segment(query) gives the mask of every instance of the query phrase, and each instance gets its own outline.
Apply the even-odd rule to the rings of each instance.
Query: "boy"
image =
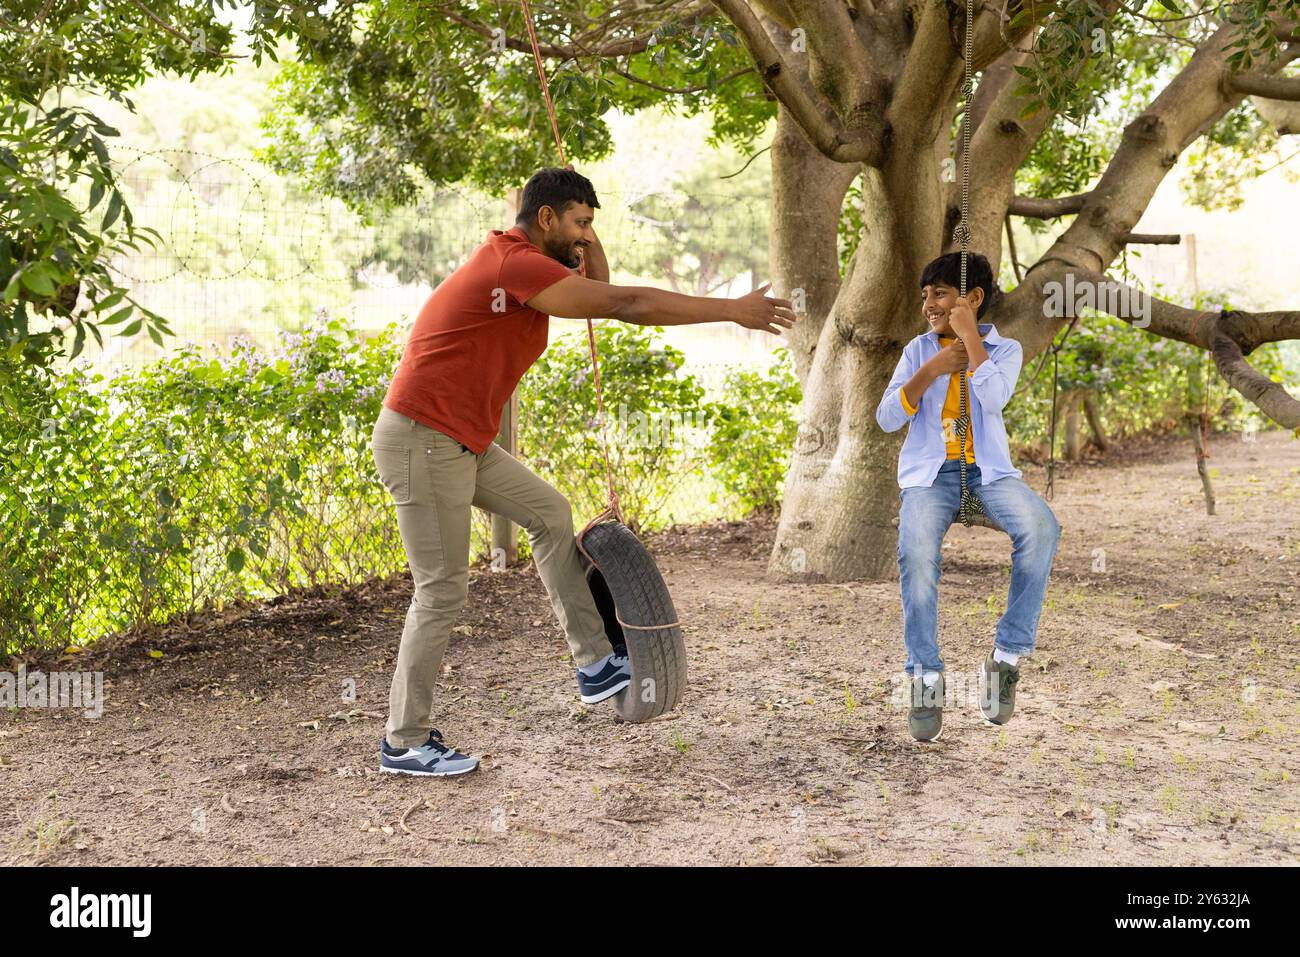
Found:
[[[909,678],[909,732],[917,741],[934,741],[941,734],[944,691],[943,664],[937,642],[937,597],[942,539],[957,515],[960,498],[960,379],[952,373],[965,374],[969,423],[965,443],[967,487],[981,501],[985,513],[1007,532],[1013,541],[1012,568],[1007,611],[997,622],[994,648],[978,666],[981,713],[993,724],[1005,724],[1013,714],[1020,659],[1034,650],[1038,620],[1061,528],[1050,508],[1020,477],[1022,473],[1011,465],[1002,411],[1013,392],[1023,362],[1020,343],[1000,336],[992,325],[976,322],[998,294],[987,258],[968,252],[967,297],[959,297],[960,253],[949,253],[927,264],[920,277],[922,313],[931,329],[908,343],[875,414],[880,427],[889,433],[909,423],[898,466],[901,503],[897,549]]]

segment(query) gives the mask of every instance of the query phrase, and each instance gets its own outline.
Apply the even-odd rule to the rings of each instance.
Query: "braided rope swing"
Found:
[[[973,95],[972,44],[973,31],[972,14],[972,0],[966,0],[964,55],[964,78],[962,93],[965,100],[962,143],[961,217],[953,233],[953,239],[960,244],[960,298],[967,296],[967,269],[971,230],[969,224],[970,152]],[[958,517],[967,528],[983,517],[985,522],[991,522],[981,500],[972,490],[968,482],[966,444],[970,429],[969,401],[967,391],[969,370],[959,370],[960,413],[953,426],[959,440],[960,495]]]

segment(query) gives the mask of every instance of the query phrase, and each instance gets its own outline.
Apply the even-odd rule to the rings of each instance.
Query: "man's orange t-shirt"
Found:
[[[494,228],[466,262],[437,286],[420,311],[383,403],[390,409],[454,438],[477,455],[487,450],[498,434],[503,408],[526,371],[547,348],[549,316],[526,305],[526,301],[559,280],[577,274],[536,247],[519,226],[503,231]]]

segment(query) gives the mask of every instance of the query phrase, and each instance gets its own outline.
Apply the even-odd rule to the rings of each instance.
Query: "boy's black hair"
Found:
[[[519,212],[516,221],[517,225],[534,224],[541,206],[550,206],[561,216],[571,204],[583,202],[595,209],[600,207],[591,180],[575,171],[551,167],[546,167],[538,170],[527,182],[522,193]]]
[[[967,292],[979,287],[984,293],[983,299],[977,311],[977,320],[983,318],[985,311],[1003,296],[993,276],[990,264],[984,255],[967,252]],[[950,252],[935,259],[924,267],[919,284],[921,288],[940,282],[960,291],[960,252]]]

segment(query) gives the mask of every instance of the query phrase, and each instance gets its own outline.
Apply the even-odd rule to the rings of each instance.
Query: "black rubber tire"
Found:
[[[627,722],[645,722],[661,716],[677,705],[686,687],[686,650],[681,626],[672,624],[678,620],[671,596],[650,553],[631,530],[618,521],[601,522],[588,530],[581,543],[596,565],[581,553],[588,583],[612,645],[625,644],[629,652],[632,684],[612,698],[618,715]],[[668,625],[647,630],[621,628],[618,618],[630,625],[649,626]]]

